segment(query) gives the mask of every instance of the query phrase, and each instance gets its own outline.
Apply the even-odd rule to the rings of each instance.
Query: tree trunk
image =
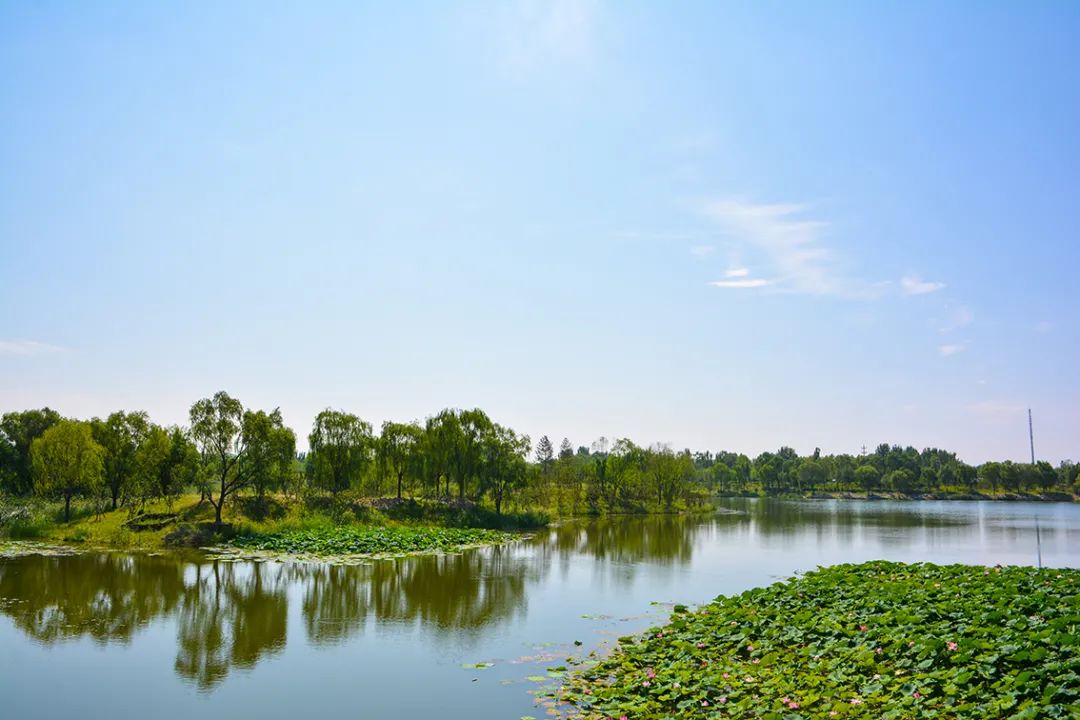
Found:
[[[222,514],[223,498],[222,501],[217,504],[214,504],[215,512],[215,525],[220,527],[222,523]]]
[[[116,510],[118,506],[119,487],[117,486],[112,488],[111,489],[111,494],[112,510]]]
[[[397,479],[397,499],[401,500],[402,496],[402,477],[403,473],[398,472]]]
[[[70,493],[65,495],[64,518],[65,522],[68,522],[70,518],[70,507],[71,497]]]

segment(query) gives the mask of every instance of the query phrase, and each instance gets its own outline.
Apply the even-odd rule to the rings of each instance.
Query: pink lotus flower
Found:
[[[725,679],[729,679],[730,678],[730,674],[728,672],[724,672],[721,676]]]
[[[948,642],[947,643],[947,649],[950,651],[954,651],[958,648],[958,644],[956,642],[950,641]]]
[[[651,684],[652,683],[648,680],[646,680],[642,682],[642,686],[645,687],[649,687]]]
[[[755,657],[752,661],[752,664],[756,664],[755,665],[760,663],[760,659],[756,658]]]
[[[723,697],[718,698],[717,702],[720,704],[726,704],[727,702],[727,697],[725,696],[721,696]]]
[[[916,699],[919,699],[923,696],[917,691],[915,691],[912,696]]]
[[[851,705],[860,705],[864,702],[859,698],[853,698],[849,701]]]
[[[701,702],[701,706],[704,707],[708,707],[709,705],[708,701],[706,700],[702,700]]]
[[[862,625],[859,625],[859,630],[862,632],[867,632],[868,630],[868,626],[864,624],[860,624]]]
[[[700,642],[696,644],[697,649],[701,649],[705,648],[705,643],[701,642]]]
[[[649,679],[654,679],[656,675],[655,670],[651,668],[646,669],[646,674]]]
[[[789,702],[790,702],[790,698],[786,696],[785,695],[782,699],[781,697],[781,703],[786,704]]]
[[[788,703],[788,708],[794,710],[800,708],[799,703],[795,702],[796,701],[792,701]]]
[[[746,646],[746,650],[749,652],[753,652],[755,648],[754,647],[751,643]]]

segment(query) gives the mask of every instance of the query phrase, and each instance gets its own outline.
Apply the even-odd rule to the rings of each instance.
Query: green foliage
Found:
[[[0,491],[5,491],[15,495],[28,496],[33,491],[33,475],[31,457],[31,446],[34,440],[61,420],[59,413],[46,407],[41,409],[5,413],[0,420]]]
[[[317,415],[309,440],[308,468],[314,485],[335,494],[357,485],[372,461],[374,447],[371,424],[352,414],[326,409]]]
[[[568,680],[561,698],[590,718],[626,717],[636,720],[725,717],[788,720],[835,717],[876,719],[1022,717],[1027,719],[1080,716],[1080,571],[1014,567],[1000,568],[874,562],[825,568],[785,582],[717,600],[693,613],[677,607],[670,624],[638,638],[624,638],[614,654]]]
[[[117,508],[122,494],[137,494],[137,452],[149,434],[150,426],[147,413],[118,411],[111,414],[105,419],[93,418],[90,423],[94,439],[104,450],[104,484],[111,500],[112,510]]]
[[[402,554],[415,552],[453,550],[472,545],[505,542],[516,538],[516,536],[493,530],[471,528],[399,527],[377,527],[341,526],[292,530],[269,534],[246,534],[237,536],[230,541],[231,545],[244,549],[303,555]]]
[[[63,420],[51,427],[32,442],[31,457],[34,475],[35,492],[44,497],[64,499],[64,521],[70,519],[70,502],[73,497],[91,495],[102,485],[104,474],[104,450],[93,438],[90,425],[84,422]]]

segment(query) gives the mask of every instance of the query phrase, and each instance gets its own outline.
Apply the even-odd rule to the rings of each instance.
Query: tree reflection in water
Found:
[[[227,562],[167,555],[155,556],[102,553],[62,556],[29,555],[0,560],[0,612],[12,618],[16,627],[40,643],[50,644],[89,636],[99,643],[129,642],[139,630],[157,619],[170,619],[176,625],[175,673],[201,690],[209,691],[220,685],[234,668],[246,669],[284,649],[288,638],[289,594],[295,589],[307,642],[319,646],[341,643],[360,634],[368,621],[415,626],[420,632],[477,639],[485,628],[525,617],[528,585],[542,583],[555,563],[564,568],[581,558],[615,569],[622,583],[633,576],[637,564],[646,562],[665,567],[690,563],[696,533],[708,524],[670,516],[573,523],[541,534],[532,541],[478,549],[457,554],[415,556],[351,566],[311,564]]]

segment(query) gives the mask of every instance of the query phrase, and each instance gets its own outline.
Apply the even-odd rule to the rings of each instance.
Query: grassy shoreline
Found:
[[[55,507],[37,502],[0,508],[0,539],[82,549],[163,550],[201,548],[220,552],[224,547],[259,555],[294,556],[381,556],[422,552],[442,552],[512,541],[526,536],[522,533],[548,525],[548,518],[540,513],[499,513],[467,504],[385,500],[372,502],[338,499],[332,503],[273,500],[244,507],[220,526],[213,524],[213,508],[195,495],[186,495],[169,507],[162,503],[149,504],[136,514],[126,509],[98,512],[82,508],[68,523],[61,520]]]
[[[556,698],[567,713],[590,719],[659,720],[663,718],[760,718],[768,720],[809,720],[819,718],[1037,718],[1080,717],[1080,571],[1015,567],[908,565],[881,561],[824,568],[781,583],[717,600],[694,611],[677,606],[669,624],[637,637],[624,637],[613,654],[569,676]]]

